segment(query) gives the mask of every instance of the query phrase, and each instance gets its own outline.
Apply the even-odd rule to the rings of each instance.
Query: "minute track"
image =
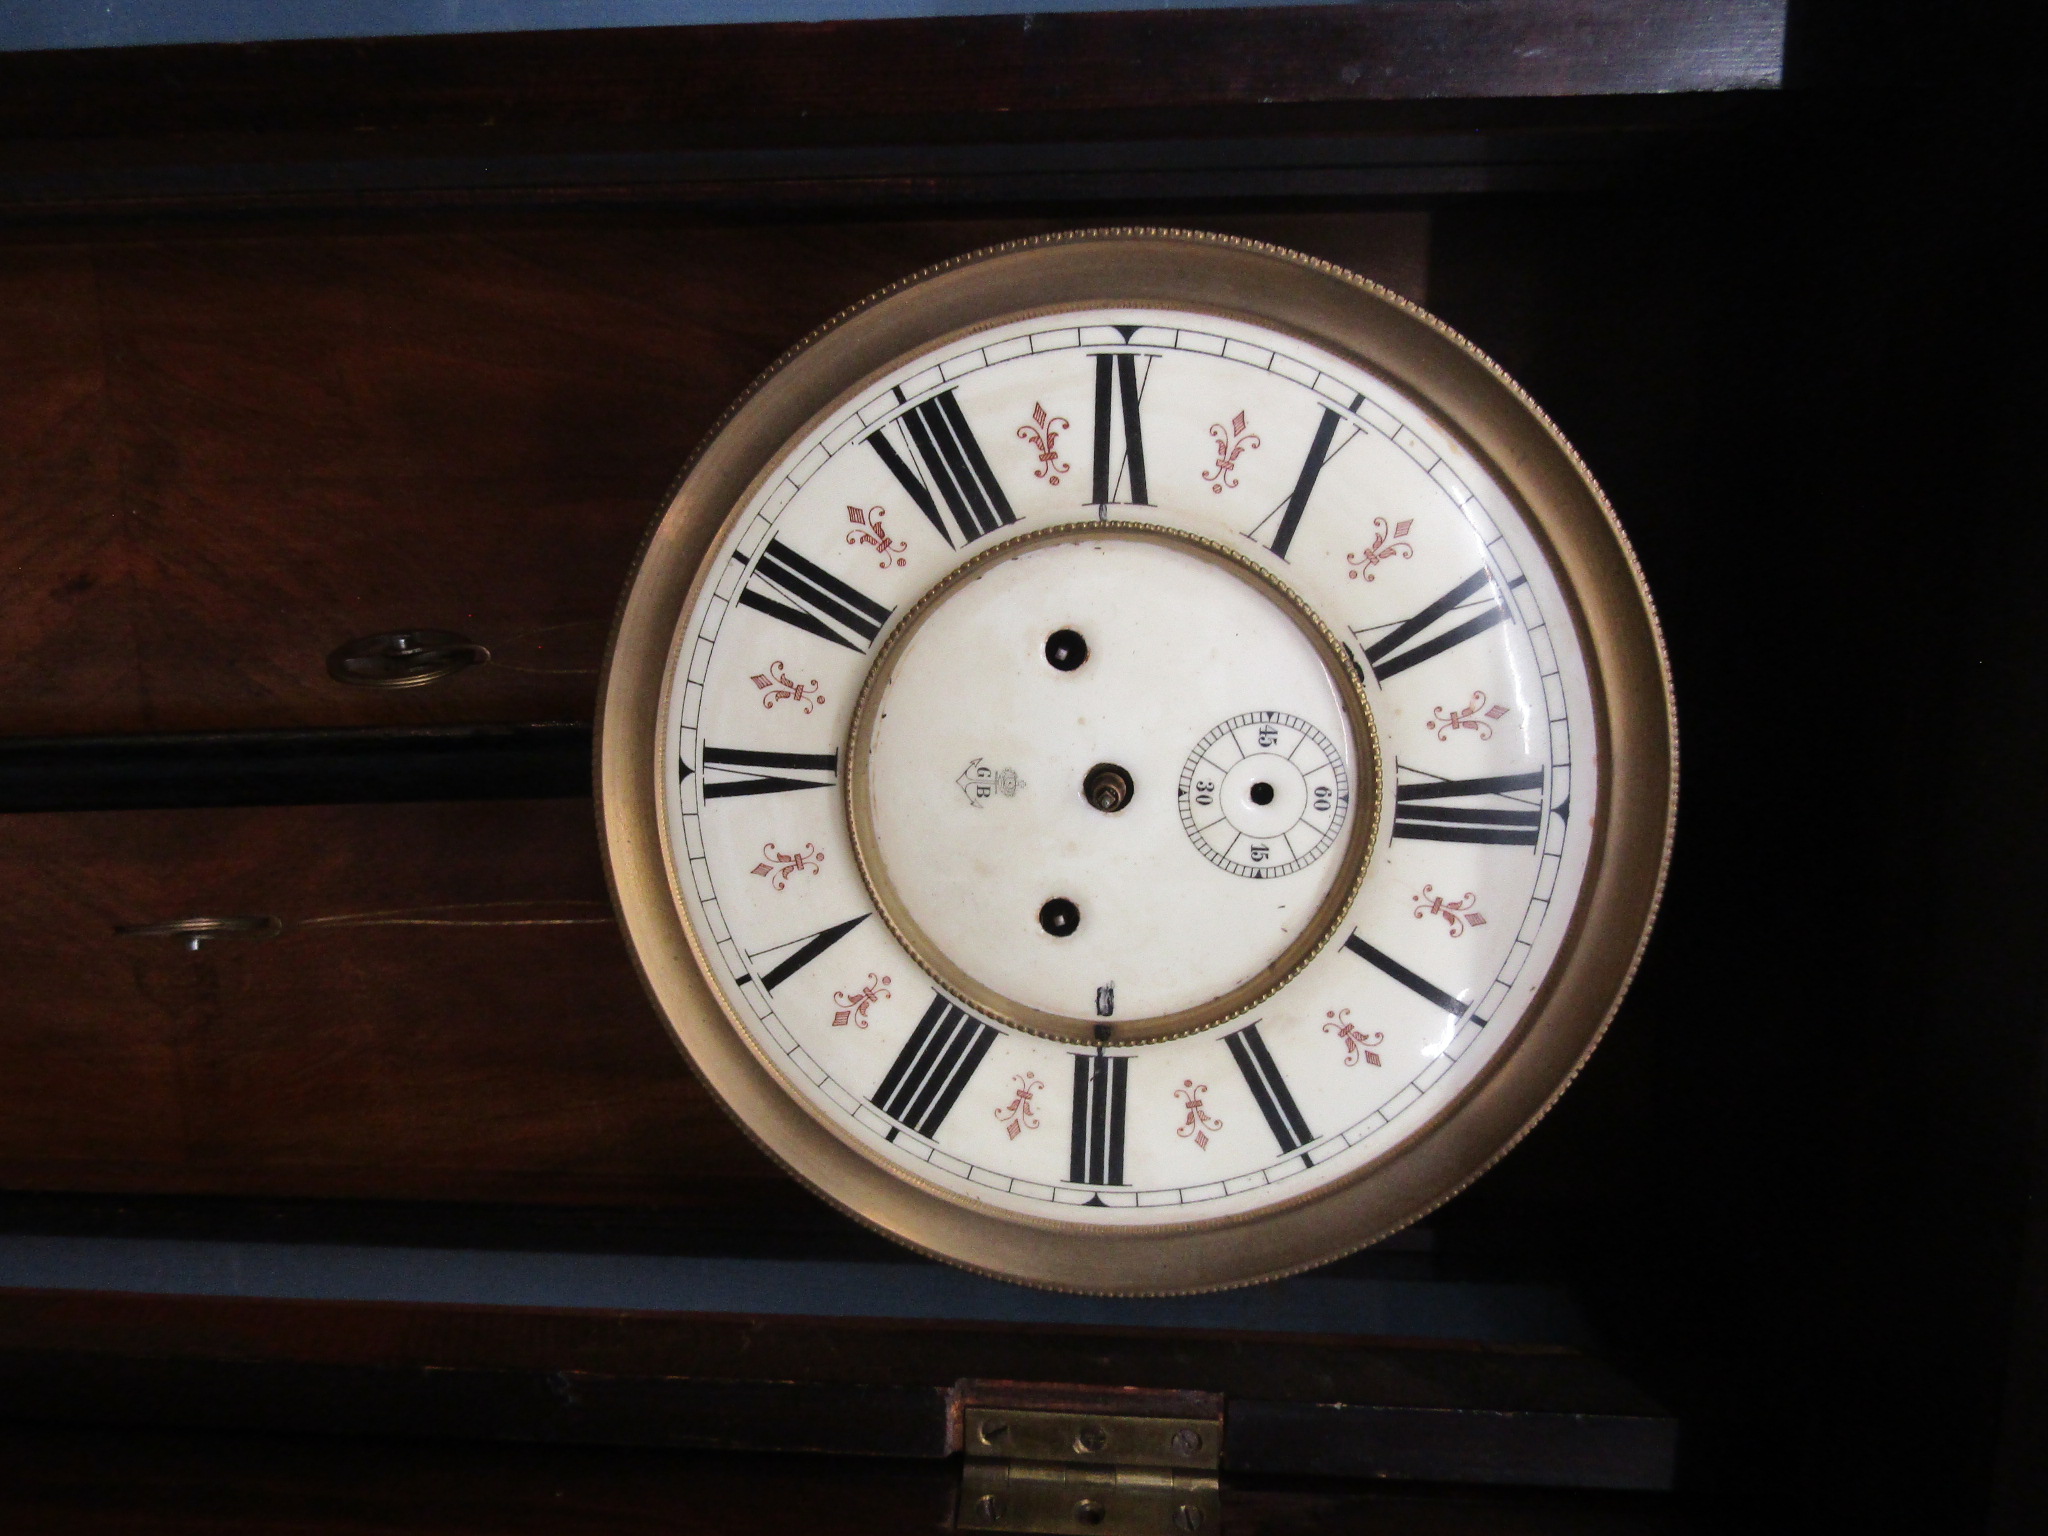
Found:
[[[705,795],[695,773],[682,784],[687,821],[704,805],[704,855],[692,854],[689,879],[719,893],[719,912],[754,980],[735,1001],[762,1014],[759,1028],[745,1020],[792,1089],[841,1122],[878,1156],[971,1201],[995,1199],[1010,1209],[1043,1211],[1057,1221],[1114,1224],[1169,1219],[1168,1212],[1232,1214],[1312,1188],[1366,1163],[1445,1090],[1433,1087],[1472,1047],[1442,1031],[1461,1026],[1496,982],[1506,947],[1524,928],[1521,911],[1540,923],[1545,904],[1524,904],[1533,859],[1502,864],[1516,873],[1476,880],[1490,923],[1451,945],[1435,920],[1396,932],[1360,929],[1443,997],[1470,997],[1476,1006],[1454,1015],[1403,982],[1399,990],[1417,998],[1409,1009],[1372,996],[1366,974],[1392,975],[1343,956],[1342,931],[1313,971],[1323,995],[1287,993],[1259,1007],[1265,1022],[1253,1032],[1273,1070],[1247,1075],[1237,1052],[1251,1052],[1249,1040],[1225,1041],[1242,1023],[1150,1044],[1134,1044],[1119,1034],[1107,1052],[1082,1055],[1055,1042],[988,1023],[950,996],[946,1002],[972,1024],[943,1012],[944,988],[922,989],[923,973],[879,925],[859,922],[847,901],[858,898],[857,866],[840,832],[847,760],[843,735],[816,736],[818,726],[839,734],[868,669],[859,633],[827,615],[848,641],[782,657],[799,682],[816,673],[828,702],[806,721],[793,702],[766,707],[748,679],[768,672],[777,651],[758,647],[768,627],[750,623],[712,632],[715,649],[708,664],[692,661],[689,674],[726,713],[683,716],[683,744],[719,790]],[[1542,685],[1519,691],[1497,677],[1508,648],[1523,646],[1523,629],[1503,610],[1482,628],[1456,638],[1454,633],[1519,591],[1532,555],[1524,543],[1496,549],[1497,532],[1476,522],[1483,515],[1457,481],[1432,482],[1418,456],[1412,493],[1439,509],[1397,513],[1418,520],[1413,537],[1428,539],[1414,567],[1380,568],[1371,587],[1347,571],[1344,557],[1370,540],[1353,530],[1352,477],[1400,472],[1400,419],[1360,421],[1389,404],[1384,393],[1370,400],[1357,388],[1293,396],[1294,406],[1230,381],[1242,375],[1292,390],[1313,374],[1275,347],[1270,359],[1229,339],[1227,355],[1189,329],[1136,325],[1107,337],[1067,321],[1065,329],[1019,330],[1015,340],[967,347],[929,365],[945,379],[937,389],[928,380],[904,391],[909,402],[887,398],[895,380],[848,409],[849,430],[821,429],[831,442],[780,481],[776,500],[750,512],[753,548],[774,540],[841,578],[890,615],[871,643],[882,653],[894,626],[960,561],[1023,532],[1096,516],[1094,470],[1097,389],[1106,371],[1109,388],[1108,474],[1115,510],[1136,492],[1156,504],[1159,520],[1187,521],[1243,548],[1249,497],[1285,512],[1304,463],[1278,466],[1270,447],[1246,449],[1235,464],[1243,489],[1199,478],[1214,458],[1192,458],[1184,448],[1190,437],[1208,453],[1210,423],[1249,417],[1239,439],[1265,434],[1268,445],[1280,442],[1288,411],[1310,422],[1288,441],[1305,444],[1327,409],[1336,419],[1284,546],[1287,565],[1269,564],[1276,576],[1312,588],[1317,608],[1345,631],[1378,614],[1408,612],[1410,618],[1361,633],[1353,659],[1414,619],[1426,620],[1378,657],[1388,677],[1426,679],[1427,696],[1404,695],[1410,723],[1383,725],[1409,755],[1415,721],[1439,700],[1461,706],[1473,685],[1514,702],[1518,713],[1499,731],[1533,743],[1544,729]],[[1488,781],[1515,778],[1490,766],[1502,747],[1455,735],[1423,760],[1472,789],[1400,796],[1401,785],[1385,766],[1351,776],[1352,813],[1368,828],[1377,823],[1380,850],[1403,850],[1388,866],[1388,882],[1467,880],[1467,864],[1444,873],[1416,859],[1490,857],[1482,848],[1436,843],[1418,827],[1470,830],[1494,825],[1520,840],[1526,816],[1546,817],[1541,786],[1497,788]],[[990,825],[1034,794],[1076,793],[1064,777],[1012,749],[975,744],[944,752],[945,766],[929,796],[918,793],[931,814],[979,818]],[[975,437],[1012,520],[981,516],[968,501],[966,519],[929,476],[909,423],[916,418],[941,459],[945,452],[931,425],[956,409]],[[886,536],[908,541],[908,566],[874,569],[883,547],[844,564],[835,546],[848,537],[847,508],[854,505],[887,523]],[[1128,819],[1149,805],[1177,822],[1175,778],[1193,741],[1182,735],[1164,774],[1136,763],[1137,800],[1109,828],[1137,824]],[[1133,358],[1133,383],[1147,355],[1159,359],[1141,402],[1142,491],[1131,481],[1122,428],[1127,406],[1120,358]],[[817,843],[825,874],[791,881],[784,892],[751,875],[771,837],[779,853]],[[1367,1012],[1350,1014],[1363,1030],[1387,1032],[1372,1049],[1378,1060],[1346,1067],[1339,1037],[1320,1032],[1324,1015],[1362,1002]],[[1211,1129],[1206,1146],[1175,1135],[1182,1110],[1168,1090],[1194,1082],[1225,1129]],[[999,727],[982,671],[962,665],[950,674],[960,718]],[[1113,961],[1091,964],[1085,990],[1090,1016],[1106,978],[1115,977],[1116,1024],[1122,1028],[1133,996],[1124,965]],[[1190,369],[1202,370],[1201,416],[1153,417],[1161,401],[1179,400]],[[1476,591],[1430,620],[1428,611],[1472,572],[1489,570],[1500,589]],[[871,440],[879,433],[931,500],[928,510]],[[1110,656],[1084,619],[1062,621],[1087,633],[1092,653],[1077,675],[1083,681]],[[1270,838],[1273,860],[1289,862],[1312,847],[1292,832]],[[858,1020],[833,1027],[834,1017],[852,1018],[853,1009],[831,1002],[834,993],[881,997]],[[975,802],[954,781],[977,760],[990,788]],[[1047,420],[1033,424],[1041,440],[1012,446],[1013,424],[1030,422],[1033,403],[1042,404]],[[1005,368],[1038,369],[1010,396],[991,394]],[[1515,677],[1549,675],[1556,665],[1546,651],[1534,664],[1517,659]],[[813,759],[800,767],[722,757],[737,752]],[[1040,942],[1055,943],[1036,927],[1037,910],[1054,891],[1032,892],[1023,910]],[[1047,629],[1030,635],[1023,657],[1040,668]],[[1081,1090],[1084,1136],[1075,1163],[1075,1087]],[[1190,644],[1211,644],[1192,609],[1187,615]],[[1121,1166],[1115,1166],[1110,1134],[1112,1117],[1122,1124]],[[915,1052],[910,1042],[936,1006],[941,1011]],[[1018,786],[1013,799],[993,787],[1006,772]],[[1032,474],[1040,466],[1062,477],[1057,490]],[[995,1117],[1021,1097],[1027,1108],[1005,1121]],[[1049,432],[1064,419],[1079,429],[1052,440]],[[1251,551],[1264,563],[1274,547],[1260,538]],[[1282,883],[1277,873],[1245,882],[1262,888]],[[842,748],[828,767],[816,761],[830,745]],[[1330,450],[1363,437],[1366,443],[1338,457]],[[773,1015],[766,1012],[766,980],[774,977]],[[819,949],[813,943],[850,923],[854,925]],[[707,737],[721,748],[709,756],[694,744]],[[1550,598],[1547,589],[1525,611],[1535,615]],[[1448,643],[1420,657],[1408,654],[1448,637]],[[1460,468],[1466,487],[1482,482],[1480,474]],[[1276,751],[1281,760],[1303,765],[1283,744]],[[1094,757],[1070,770],[1077,784]],[[1157,687],[1175,687],[1168,671],[1157,675]],[[792,970],[789,961],[809,948],[809,959]],[[1573,788],[1590,795],[1591,773]],[[1465,552],[1459,568],[1445,569],[1457,551]],[[1040,464],[1038,452],[1051,451],[1057,462]],[[798,788],[823,788],[824,796],[803,795]],[[828,650],[843,658],[827,671]],[[950,1067],[941,1047],[958,1050]],[[1425,1038],[1433,1055],[1416,1054]],[[1484,1010],[1499,1014],[1497,997]]]

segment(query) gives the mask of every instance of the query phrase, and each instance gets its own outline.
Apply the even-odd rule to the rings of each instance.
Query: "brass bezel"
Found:
[[[1667,662],[1653,610],[1627,539],[1583,464],[1541,410],[1487,357],[1424,311],[1364,279],[1307,256],[1230,237],[1168,230],[1110,229],[1042,237],[979,251],[921,272],[864,301],[799,343],[750,388],[699,450],[642,545],[608,648],[597,726],[598,817],[611,890],[636,968],[693,1068],[756,1144],[824,1199],[907,1246],[978,1272],[1057,1290],[1122,1294],[1181,1294],[1281,1277],[1362,1247],[1426,1214],[1488,1168],[1550,1108],[1598,1042],[1634,972],[1663,887],[1675,810],[1676,734]],[[1309,1193],[1248,1215],[1137,1230],[1077,1229],[973,1206],[908,1179],[865,1154],[793,1098],[724,1013],[674,895],[663,814],[664,702],[680,624],[692,606],[704,556],[785,446],[907,356],[1004,320],[1061,310],[1112,306],[1176,308],[1253,321],[1325,348],[1420,400],[1490,468],[1547,547],[1588,664],[1597,726],[1600,781],[1591,864],[1557,961],[1513,1037],[1472,1084],[1368,1168]]]
[[[916,962],[960,1000],[991,1019],[1043,1037],[1079,1044],[1145,1045],[1190,1035],[1241,1015],[1273,997],[1325,948],[1356,898],[1378,839],[1382,767],[1377,731],[1366,694],[1336,635],[1295,593],[1258,565],[1215,540],[1135,519],[1064,522],[1010,537],[963,563],[919,599],[890,632],[868,669],[850,724],[844,774],[848,828],[861,877],[883,920]],[[1314,923],[1257,974],[1215,1002],[1151,1018],[1117,1021],[1105,1035],[1099,1021],[1063,1017],[992,993],[956,966],[905,910],[876,850],[867,771],[873,726],[871,711],[905,644],[948,594],[1000,562],[1049,543],[1085,541],[1104,538],[1145,539],[1169,545],[1214,562],[1263,590],[1314,645],[1344,703],[1358,759],[1351,818],[1337,875]]]

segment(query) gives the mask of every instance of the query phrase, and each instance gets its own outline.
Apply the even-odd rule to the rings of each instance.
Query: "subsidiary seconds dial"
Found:
[[[1244,878],[1272,878],[1296,872],[1328,851],[1344,826],[1349,810],[1351,777],[1339,748],[1312,723],[1281,711],[1265,710],[1231,717],[1200,739],[1182,770],[1178,790],[1180,817],[1191,842],[1216,866]]]
[[[1669,813],[1668,713],[1649,614],[1599,497],[1541,419],[1461,343],[1341,273],[1235,242],[1115,233],[995,252],[877,301],[786,363],[708,449],[657,532],[616,641],[604,732],[607,840],[629,930],[659,1004],[711,1084],[791,1168],[855,1213],[931,1252],[1038,1283],[1100,1289],[1182,1289],[1271,1275],[1364,1241],[1456,1187],[1547,1104],[1599,1031],[1648,921]],[[1642,718],[1618,730],[1612,689],[1636,687]]]

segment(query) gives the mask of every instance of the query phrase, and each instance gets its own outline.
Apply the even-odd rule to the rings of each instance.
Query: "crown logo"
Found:
[[[969,803],[978,809],[998,794],[1012,798],[1024,783],[1013,768],[998,769],[987,766],[982,758],[978,757],[970,762],[956,781]]]

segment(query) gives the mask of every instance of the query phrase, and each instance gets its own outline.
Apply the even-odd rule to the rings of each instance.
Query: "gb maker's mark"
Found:
[[[972,806],[980,808],[998,794],[1008,798],[1013,797],[1024,782],[1013,768],[996,769],[986,766],[982,758],[978,757],[971,761],[955,781]]]

